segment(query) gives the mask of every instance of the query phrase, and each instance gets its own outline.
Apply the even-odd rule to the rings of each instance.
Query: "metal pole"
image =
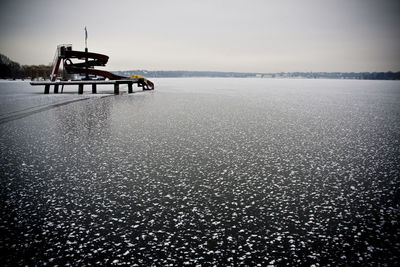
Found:
[[[87,32],[87,29],[85,25],[85,57],[86,73],[86,77],[85,77],[87,81],[89,78],[87,70],[88,72],[88,59],[87,52],[88,54],[87,41],[88,36]]]
[[[114,94],[118,95],[119,93],[119,85],[120,84],[116,83],[114,85]]]
[[[86,80],[87,80],[89,79],[88,72],[87,73],[88,69],[88,57],[87,52],[88,54],[88,48],[85,48],[85,59],[86,73]]]
[[[48,84],[46,84],[45,87],[44,94],[49,94],[50,89],[50,85]]]
[[[86,25],[85,27],[85,47],[87,50],[87,41],[88,35]]]
[[[78,87],[78,94],[83,94],[84,84],[79,84]]]

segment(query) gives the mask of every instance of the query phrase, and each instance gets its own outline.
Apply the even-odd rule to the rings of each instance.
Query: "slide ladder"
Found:
[[[52,72],[50,76],[50,80],[53,81],[55,81],[57,77],[63,54],[64,55],[66,50],[70,50],[72,49],[72,45],[68,44],[64,44],[62,45],[58,45],[56,51],[53,61],[52,68]]]
[[[58,73],[59,67],[61,62],[61,58],[59,56],[59,48],[57,47],[53,62],[52,66],[52,71],[50,76],[50,80],[53,81],[55,81]]]

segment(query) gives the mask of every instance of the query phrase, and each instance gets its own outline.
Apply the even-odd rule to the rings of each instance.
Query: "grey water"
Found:
[[[399,264],[400,238],[399,216],[400,152],[400,81],[207,78],[155,79],[156,91],[111,95],[112,89],[105,87],[96,96],[87,92],[78,96],[75,87],[62,94],[42,95],[43,88],[32,87],[26,82],[0,82],[0,260],[5,265],[116,265],[149,266],[213,265],[220,266],[307,266],[373,265],[394,266]]]

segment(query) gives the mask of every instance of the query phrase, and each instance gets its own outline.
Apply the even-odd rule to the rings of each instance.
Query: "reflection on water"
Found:
[[[1,125],[1,220],[0,227],[4,237],[0,243],[3,262],[23,264],[70,264],[189,265],[201,264],[232,265],[328,265],[398,263],[399,238],[398,211],[400,118],[398,82],[335,81],[323,80],[225,79],[159,79],[157,91],[93,99],[68,105]]]

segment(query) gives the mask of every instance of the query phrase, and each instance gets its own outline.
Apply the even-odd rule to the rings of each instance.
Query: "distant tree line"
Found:
[[[11,60],[3,54],[0,54],[0,79],[36,79],[40,78],[47,79],[49,78],[52,70],[52,66],[46,65],[24,65],[22,66],[18,63]]]
[[[115,71],[114,73],[123,76],[129,77],[132,73],[150,78],[161,77],[229,77],[242,78],[247,77],[270,78],[289,78],[328,79],[352,79],[375,80],[400,80],[400,72],[362,72],[358,73],[352,72],[291,72],[269,73],[254,73],[232,72],[195,71],[158,71],[136,70],[129,71]],[[1,54],[0,55],[0,79],[49,79],[53,67],[49,65],[24,65],[22,66],[18,63],[11,60],[7,57]]]
[[[0,54],[0,78],[3,79],[16,79],[23,78],[24,76],[24,71],[20,64],[15,62],[11,60],[7,57],[2,54]]]
[[[229,77],[242,78],[247,77],[270,78],[297,78],[320,79],[351,79],[374,80],[400,80],[400,72],[362,72],[358,73],[352,72],[291,72],[269,73],[253,73],[231,72],[194,71],[159,71],[137,70],[132,70],[128,71],[116,71],[114,73],[119,75],[129,77],[132,73],[150,78],[162,77],[163,78],[192,77]]]
[[[226,78],[233,77],[241,78],[250,77],[256,77],[255,73],[230,72],[224,72],[202,71],[159,71],[137,70],[130,70],[128,71],[118,71],[112,72],[119,75],[128,77],[133,74],[141,75],[150,78],[157,78],[155,77],[164,78],[189,77],[228,77]]]
[[[39,79],[37,78],[49,79],[50,76],[52,71],[52,66],[48,65],[25,65],[23,66],[24,72],[24,78],[27,79]]]
[[[331,79],[350,79],[373,80],[400,80],[400,72],[392,72],[362,72],[358,73],[354,72],[298,72],[284,73],[280,73],[266,74],[272,77],[294,78],[298,78]]]

